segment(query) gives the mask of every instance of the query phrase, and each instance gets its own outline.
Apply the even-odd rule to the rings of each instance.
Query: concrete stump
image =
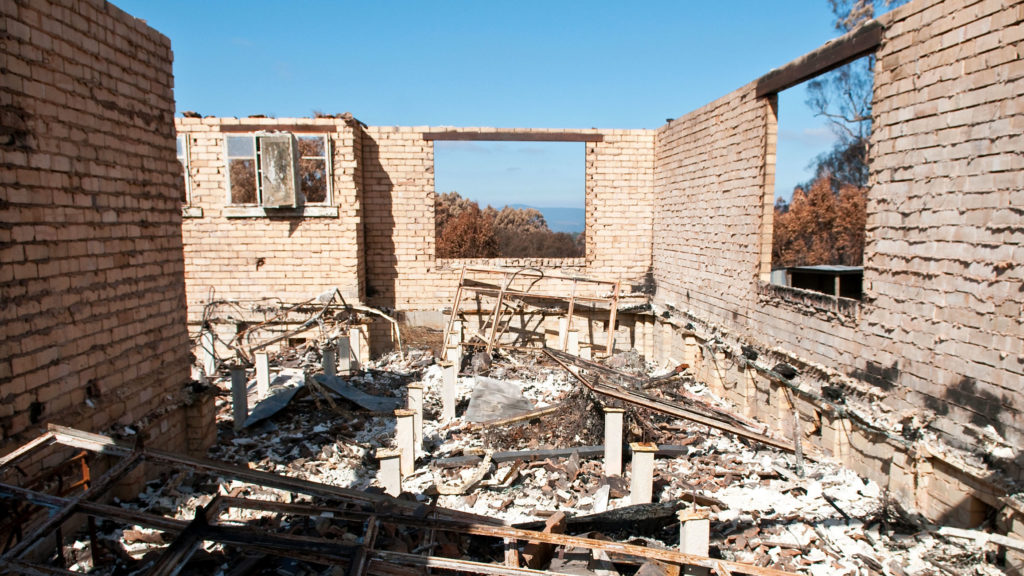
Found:
[[[262,400],[267,397],[270,383],[269,358],[269,354],[265,352],[257,352],[255,355],[255,367],[257,386],[257,392],[258,398]]]
[[[395,436],[397,447],[400,452],[400,468],[402,476],[405,477],[413,472],[415,463],[414,428],[414,422],[415,412],[407,409],[399,409],[394,411],[396,419],[396,431]]]
[[[391,449],[378,449],[376,454],[379,462],[379,468],[378,479],[387,494],[397,497],[402,492],[401,485],[400,451]]]
[[[604,443],[604,472],[606,476],[616,476],[622,474],[622,447],[623,431],[624,409],[620,408],[604,407],[605,420]]]
[[[417,450],[422,449],[423,435],[423,408],[424,388],[422,383],[415,383],[407,385],[407,409],[414,411],[414,445]]]
[[[231,368],[231,386],[232,394],[233,428],[237,432],[243,429],[248,415],[247,376],[244,367],[235,366]]]
[[[632,461],[630,498],[631,504],[639,504],[650,503],[652,499],[654,463],[654,458],[657,447],[656,443],[649,442],[645,443],[631,443]]]

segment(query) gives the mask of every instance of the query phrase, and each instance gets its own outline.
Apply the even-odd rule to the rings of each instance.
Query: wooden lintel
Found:
[[[789,63],[766,74],[757,80],[756,96],[761,97],[779,92],[850,62],[872,52],[880,45],[884,30],[883,25],[876,20],[869,20],[854,30]]]
[[[440,141],[522,141],[545,142],[603,142],[603,134],[577,132],[515,132],[504,131],[486,132],[473,132],[453,130],[449,131],[427,132],[423,133],[423,140]]]
[[[219,126],[220,132],[225,133],[244,133],[267,132],[286,132],[302,134],[303,133],[333,133],[338,132],[339,128],[347,125],[343,120],[336,124],[327,125],[319,124],[223,124]]]

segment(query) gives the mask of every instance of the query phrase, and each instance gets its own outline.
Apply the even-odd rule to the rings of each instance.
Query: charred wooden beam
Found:
[[[276,534],[253,528],[209,525],[208,520],[225,507],[245,501],[226,497],[214,499],[196,521],[189,522],[90,501],[60,497],[36,492],[18,487],[0,484],[0,494],[7,494],[27,499],[40,505],[55,509],[73,508],[76,512],[129,524],[136,524],[179,535],[166,552],[151,574],[172,574],[186,562],[192,545],[204,540],[213,541],[234,546],[241,549],[319,563],[346,561],[354,554],[356,547],[333,540],[283,534]],[[249,505],[251,509],[275,510],[275,506],[284,507],[284,503],[264,502],[265,508]]]
[[[535,461],[547,459],[555,459],[570,458],[574,452],[582,459],[595,459],[604,456],[604,446],[578,446],[578,447],[516,451],[509,451],[493,452],[492,461],[496,463],[501,463],[520,460],[527,461]],[[447,468],[476,465],[481,461],[482,456],[474,455],[466,455],[434,460],[431,465],[441,468]],[[690,451],[686,446],[676,445],[659,445],[656,456],[671,457],[685,456]]]
[[[55,436],[51,432],[47,432],[32,440],[0,458],[0,472],[8,467],[13,466],[24,459],[32,455],[39,450],[56,442]]]
[[[781,441],[757,432],[746,430],[721,420],[700,414],[681,406],[637,392],[624,389],[620,387],[587,380],[575,369],[548,348],[542,350],[589,389],[597,393],[621,400],[630,404],[650,409],[665,414],[688,420],[744,438],[783,450],[787,452],[791,452],[795,449],[791,443]],[[817,460],[809,455],[804,455],[810,460]]]
[[[417,508],[418,504],[383,495],[327,485],[256,470],[252,470],[211,460],[191,457],[170,452],[148,449],[141,450],[142,458],[189,468],[193,470],[215,473],[222,476],[262,486],[331,499],[341,499],[369,505],[412,510]],[[107,437],[51,424],[50,431],[54,433],[60,443],[115,456],[125,456],[131,453],[130,448]],[[449,518],[482,523],[501,523],[499,519],[453,510],[439,509],[440,513]]]
[[[15,546],[7,552],[6,557],[11,558],[17,558],[26,552],[28,548],[44,537],[56,531],[76,510],[80,503],[98,495],[102,495],[111,485],[119,480],[141,462],[141,451],[135,450],[130,452],[121,461],[116,464],[79,496],[74,498],[66,499],[61,507],[31,533],[27,535]],[[14,488],[5,486],[2,488]]]
[[[606,534],[627,527],[643,530],[661,527],[671,523],[677,523],[676,513],[687,506],[686,502],[681,500],[671,502],[638,504],[594,514],[567,518],[567,532],[578,533],[602,532]],[[545,521],[535,521],[515,525],[516,528],[531,530],[544,529]]]
[[[423,139],[430,141],[519,141],[542,142],[603,142],[604,134],[598,134],[582,132],[554,132],[546,133],[505,131],[483,132],[473,132],[456,130],[436,131],[423,133]]]
[[[474,425],[474,427],[485,428],[499,427],[531,420],[556,413],[564,407],[565,402],[560,402],[553,405],[534,410],[514,416],[484,422]]]
[[[0,574],[6,574],[26,576],[81,576],[82,573],[26,561],[10,560],[0,559]]]
[[[175,576],[188,561],[203,541],[203,529],[208,525],[207,510],[200,506],[196,511],[194,519],[163,552],[155,564],[147,574],[147,576]]]
[[[526,530],[514,527],[478,524],[419,516],[404,516],[392,514],[376,514],[381,523],[390,523],[413,527],[446,531],[463,534],[531,542],[549,543],[564,546],[572,546],[655,559],[675,564],[701,566],[714,569],[716,562],[720,562],[734,573],[762,576],[793,576],[792,573],[735,562],[717,560],[676,551],[583,537]],[[331,511],[335,519],[367,519],[371,514],[342,510],[338,510],[306,504],[291,504],[234,498],[223,498],[228,505],[260,510],[266,510],[292,514],[320,515],[323,511]]]
[[[877,20],[869,20],[854,30],[789,63],[766,74],[756,81],[756,97],[761,97],[779,92],[834,69],[872,52],[881,44],[884,28]]]
[[[44,527],[55,527],[70,514],[78,512],[156,527],[175,533],[188,532],[178,548],[187,549],[192,541],[199,538],[254,551],[325,564],[349,564],[358,548],[334,540],[272,533],[256,528],[194,524],[195,535],[186,530],[186,522],[88,501],[87,496],[102,493],[112,480],[120,476],[143,458],[181,465],[263,485],[350,502],[372,503],[377,509],[374,513],[381,521],[426,529],[490,537],[504,540],[545,543],[560,546],[574,546],[654,559],[681,566],[690,565],[715,569],[720,561],[681,552],[574,536],[525,530],[494,524],[492,519],[438,508],[426,511],[412,503],[352,490],[346,490],[173,454],[139,449],[134,451],[110,438],[66,428],[52,427],[51,431],[61,443],[125,458],[92,488],[78,498],[65,498],[33,492],[22,488],[0,485],[0,493],[30,496],[39,504],[60,510]],[[453,559],[407,555],[371,550],[371,573],[387,571],[377,560],[391,564],[434,567],[466,572],[493,574],[533,574],[516,567],[485,564]],[[320,516],[324,511],[331,510],[335,518],[350,517],[368,518],[370,514],[310,505],[252,501],[235,498],[220,498],[208,508],[220,511],[223,505]],[[721,562],[731,572],[758,576],[791,576],[787,572],[732,562]],[[18,544],[24,549],[34,538]],[[483,518],[484,522],[476,522],[473,518]],[[7,559],[17,560],[8,554]]]

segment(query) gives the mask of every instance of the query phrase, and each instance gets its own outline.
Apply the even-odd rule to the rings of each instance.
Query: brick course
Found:
[[[337,217],[305,217],[290,215],[231,218],[225,216],[228,198],[223,126],[237,126],[242,122],[256,130],[272,131],[284,122],[272,119],[180,118],[175,121],[178,133],[187,136],[191,185],[191,208],[202,208],[202,217],[184,217],[182,225],[186,265],[185,273],[191,322],[200,322],[204,305],[212,300],[252,300],[270,297],[290,302],[304,301],[336,286],[347,299],[360,300],[363,295],[361,287],[364,272],[362,210],[359,162],[361,131],[356,123],[339,119],[300,119],[285,122],[298,134],[326,133],[332,143],[333,207],[337,207]]]
[[[4,344],[0,349],[0,420],[4,441],[1,452],[37,433],[47,421],[99,431],[115,423],[133,423],[180,394],[189,377],[177,163],[174,156],[172,56],[168,39],[110,4],[96,0],[69,3],[43,0],[36,2],[4,2],[0,7],[0,30],[6,37],[0,64],[4,71],[0,89],[0,111],[4,128],[0,136],[0,322]]]
[[[952,438],[964,440],[963,424],[992,425],[1014,445],[1024,439],[1024,428],[1017,417],[1022,403],[1020,384],[1024,371],[1024,296],[1021,292],[1024,230],[1018,207],[1024,180],[1021,95],[1024,91],[1024,68],[1021,64],[1021,3],[918,0],[884,15],[884,40],[877,53],[863,302],[840,310],[777,295],[763,283],[769,266],[776,111],[770,98],[756,99],[750,84],[659,129],[655,165],[654,275],[659,303],[683,309],[713,329],[723,329],[736,337],[841,371],[886,389],[893,408],[927,408],[940,416],[934,425]]]

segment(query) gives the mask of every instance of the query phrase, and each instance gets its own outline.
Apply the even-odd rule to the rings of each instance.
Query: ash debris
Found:
[[[678,510],[697,508],[710,514],[710,557],[811,575],[882,575],[1001,574],[995,552],[939,534],[919,518],[898,507],[878,486],[833,463],[804,461],[800,475],[793,455],[677,418],[605,398],[575,381],[564,369],[538,353],[497,351],[482,370],[489,378],[521,384],[521,394],[540,415],[498,425],[465,422],[440,423],[442,371],[429,350],[415,350],[405,355],[389,354],[342,379],[367,394],[405,402],[406,384],[423,383],[423,447],[418,450],[414,472],[402,479],[403,498],[420,503],[425,511],[439,506],[539,531],[557,517],[567,533],[670,549],[679,546]],[[321,386],[307,384],[280,412],[239,432],[232,429],[230,378],[221,373],[211,381],[220,390],[218,404],[219,438],[208,457],[267,472],[356,490],[383,491],[375,455],[379,449],[394,447],[395,419],[390,413],[373,413]],[[218,494],[275,502],[326,505],[325,501],[191,471],[168,470],[133,500],[119,503],[124,508],[189,520]],[[655,441],[661,449],[654,468],[652,504],[631,504],[628,479],[605,475],[602,464],[605,405],[625,408],[624,442]],[[140,572],[165,550],[172,538],[160,531],[137,526],[119,528],[105,524],[98,527],[104,564],[91,573],[120,574]],[[339,567],[287,559],[259,560],[228,545],[206,542],[181,574],[336,574]],[[484,562],[502,562],[504,550],[472,536],[429,535],[423,530],[389,528],[374,541],[375,548],[405,553],[427,553]],[[611,358],[610,367],[653,383],[645,391],[658,398],[698,402],[721,411],[729,407],[685,371],[658,379],[658,369],[630,353]],[[229,524],[271,526],[284,531],[357,543],[362,529],[326,515],[315,520],[257,510],[229,509],[220,517]],[[309,374],[319,371],[319,348],[311,345],[285,349],[274,358],[274,370],[299,370]],[[76,572],[92,567],[91,544],[84,537],[64,551]],[[462,373],[457,380],[458,416],[466,413],[477,375]],[[637,559],[617,558],[613,567],[623,575],[637,571]],[[573,556],[565,551],[545,569],[572,570]],[[624,477],[629,475],[628,451],[624,457]]]

